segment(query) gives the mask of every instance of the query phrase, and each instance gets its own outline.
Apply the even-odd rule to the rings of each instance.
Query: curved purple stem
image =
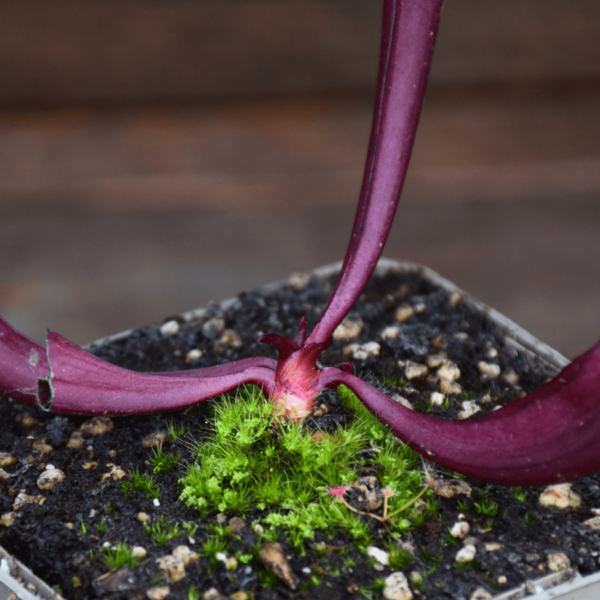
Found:
[[[0,317],[0,392],[28,404],[41,404],[55,412],[75,414],[99,414],[126,415],[161,412],[185,407],[208,399],[245,383],[257,383],[270,395],[274,385],[274,378],[277,361],[264,357],[249,358],[227,364],[200,369],[162,373],[138,373],[112,365],[96,357],[53,332],[49,332],[47,349],[21,334]]]
[[[555,378],[524,398],[515,400],[505,407],[482,416],[460,421],[442,419],[425,415],[408,409],[353,375],[341,373],[336,380],[353,390],[369,410],[387,425],[396,436],[429,459],[441,465],[468,476],[507,485],[540,485],[575,479],[600,470],[600,436],[598,428],[600,421],[600,342],[590,350],[571,363]]]
[[[423,100],[439,22],[439,15],[443,0],[385,0],[384,7],[380,63],[374,115],[365,171],[356,215],[346,256],[332,296],[326,309],[308,339],[309,343],[319,343],[327,340],[361,295],[377,264],[391,227],[408,166]]]
[[[268,395],[274,384],[274,371],[263,366],[248,366],[242,370],[216,376],[202,377],[189,372],[173,373],[138,373],[107,363],[75,345],[54,332],[48,332],[48,360],[50,367],[50,376],[38,380],[38,398],[45,407],[57,413],[91,415],[108,414],[116,416],[121,415],[150,414],[184,408],[208,399],[247,383],[254,383],[261,386]],[[254,359],[247,359],[246,364],[251,365]]]

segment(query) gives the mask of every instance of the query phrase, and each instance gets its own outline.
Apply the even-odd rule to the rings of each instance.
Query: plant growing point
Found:
[[[442,420],[410,411],[349,372],[349,366],[321,367],[317,359],[331,343],[333,332],[360,296],[374,270],[389,233],[408,166],[423,99],[443,0],[385,0],[379,73],[372,130],[357,211],[346,256],[330,302],[310,335],[303,320],[294,340],[274,333],[262,337],[260,341],[277,347],[279,360],[256,357],[205,369],[165,373],[136,373],[105,363],[53,332],[49,332],[46,349],[25,337],[0,318],[0,391],[15,399],[59,413],[129,415],[161,412],[187,407],[248,383],[260,385],[280,415],[292,420],[307,417],[320,390],[346,385],[396,436],[429,459],[464,474],[489,481],[513,485],[536,485],[572,479],[600,470],[600,343],[574,361],[555,378],[532,394],[492,413],[462,421]]]

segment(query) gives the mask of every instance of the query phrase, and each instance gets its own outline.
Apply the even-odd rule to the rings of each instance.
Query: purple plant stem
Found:
[[[21,334],[0,317],[0,393],[5,393],[15,399],[28,404],[36,404],[36,398],[37,378],[48,375],[48,364],[46,358],[46,349],[40,345]]]
[[[262,360],[247,359],[245,369],[238,371],[232,368],[228,374],[199,378],[196,374],[185,372],[178,374],[138,373],[107,363],[75,345],[54,332],[48,332],[48,358],[51,369],[50,377],[39,383],[42,400],[50,404],[51,411],[58,413],[90,415],[115,415],[150,414],[184,408],[231,390],[245,383],[253,383],[262,387],[268,396],[274,384],[274,371],[263,366],[249,366],[255,364],[260,365]]]
[[[600,343],[571,363],[555,378],[524,398],[515,400],[499,410],[464,420],[447,420],[425,415],[406,408],[351,374],[341,374],[336,380],[353,390],[369,410],[390,428],[396,436],[430,460],[467,476],[507,485],[540,485],[575,479],[600,470],[600,436],[598,430],[600,419]]]
[[[51,388],[42,385],[47,394],[57,396],[56,389],[62,389],[65,378],[72,377],[69,386],[78,388],[78,398],[69,397],[64,402],[59,392],[56,401],[52,403],[52,409],[57,412],[72,412],[78,414],[95,414],[106,412],[113,414],[140,414],[147,411],[171,410],[201,401],[247,382],[254,382],[261,385],[268,394],[272,387],[277,361],[264,357],[247,358],[231,363],[204,368],[173,372],[141,374],[111,365],[76,346],[57,334],[48,332],[48,352],[51,356],[54,377],[51,381]],[[40,345],[21,334],[0,317],[0,392],[28,404],[37,404],[38,380],[48,382],[49,370],[46,348]],[[97,380],[103,390],[101,402],[97,396],[97,389],[92,382]],[[165,379],[188,379],[187,383],[165,383]],[[107,389],[113,389],[114,398],[107,398]],[[163,394],[157,391],[157,386],[165,389]],[[173,394],[172,398],[166,399],[165,395]]]
[[[190,378],[195,377],[203,378],[210,377],[218,377],[235,374],[239,373],[251,367],[262,367],[270,370],[274,372],[277,366],[277,361],[273,359],[265,357],[253,357],[242,359],[231,363],[227,363],[210,367],[180,371],[174,371],[159,373],[149,373],[149,375],[153,375]]]
[[[332,296],[326,309],[308,339],[308,343],[321,343],[329,339],[337,326],[359,298],[375,268],[389,234],[408,166],[426,87],[439,21],[439,15],[443,0],[386,0],[384,5],[380,64],[373,122],[363,181],[356,215],[346,256]]]

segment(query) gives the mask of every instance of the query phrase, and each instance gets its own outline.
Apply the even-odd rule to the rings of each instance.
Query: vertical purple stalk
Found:
[[[374,270],[381,254],[393,221],[409,162],[425,92],[439,21],[439,16],[443,0],[385,0],[384,7],[380,65],[373,122],[363,181],[356,216],[343,266],[331,299],[319,322],[308,338],[307,343],[322,343],[328,340],[337,326],[359,298]]]

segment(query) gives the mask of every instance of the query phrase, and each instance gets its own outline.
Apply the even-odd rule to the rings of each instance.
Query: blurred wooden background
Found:
[[[357,197],[369,130],[377,65],[381,4],[378,0],[76,0],[4,0],[0,7],[0,313],[37,340],[48,326],[81,343],[237,293],[291,273],[342,258]],[[426,103],[399,215],[385,255],[427,263],[571,357],[600,337],[600,3],[595,0],[446,0]]]
[[[382,3],[378,0],[87,0],[5,0],[0,6],[0,102],[18,106],[31,105],[199,100],[245,95],[302,94],[373,88]],[[447,0],[430,85],[535,84],[549,80],[576,80],[600,76],[600,45],[599,40],[600,4],[594,0]]]

